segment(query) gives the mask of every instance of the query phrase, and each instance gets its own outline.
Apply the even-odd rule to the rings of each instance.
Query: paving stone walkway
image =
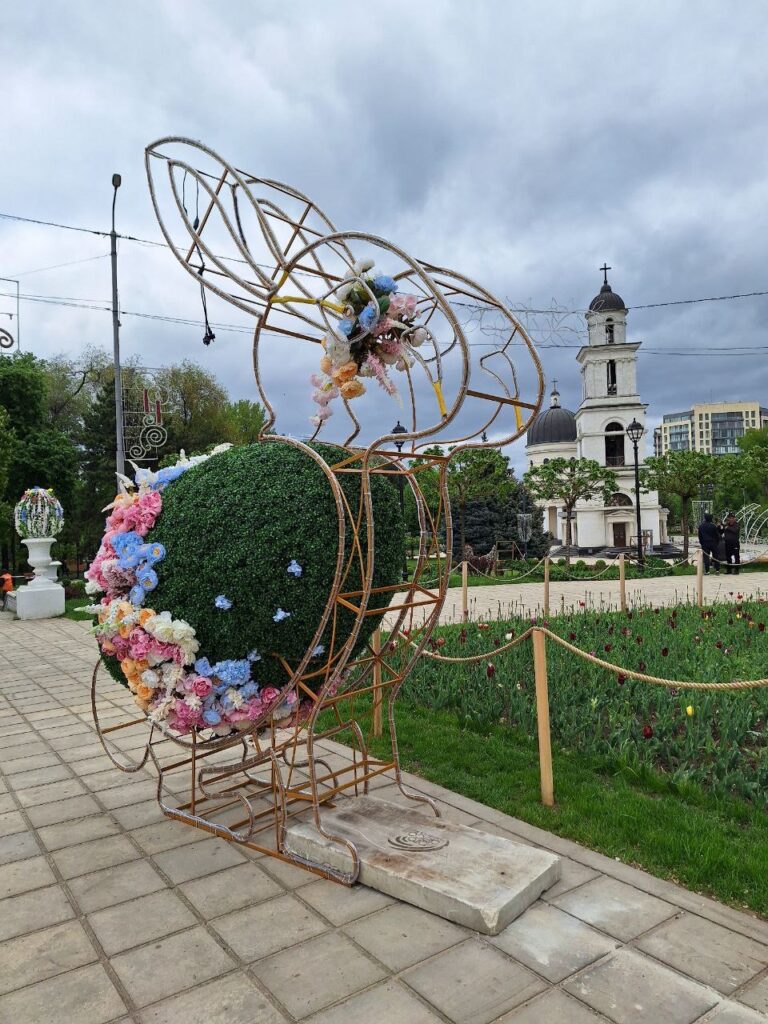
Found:
[[[747,1024],[768,1019],[768,923],[715,903],[412,776],[406,781],[437,799],[445,817],[552,850],[563,858],[562,880],[502,934],[489,939],[362,887],[349,890],[294,867],[163,818],[155,803],[155,785],[148,770],[127,777],[111,767],[98,742],[90,717],[89,680],[95,645],[82,626],[64,619],[25,624],[0,614],[0,1024],[191,1024],[282,1024],[295,1020],[313,1024],[599,1024]],[[105,719],[120,720],[125,691],[115,686],[99,703]],[[116,733],[126,751],[142,746],[142,738]],[[393,786],[382,786],[376,794],[398,800]],[[346,757],[346,749],[329,743],[334,757]]]
[[[473,621],[492,620],[519,616],[526,617],[543,614],[543,582],[506,584],[500,582],[468,589],[469,618]],[[599,580],[552,582],[550,586],[550,609],[553,614],[562,611],[577,611],[583,606],[608,610],[620,608],[619,580]],[[626,584],[627,604],[631,606],[649,605],[656,607],[669,606],[696,601],[696,576],[676,577],[659,577],[646,580],[628,580]],[[768,573],[742,573],[737,576],[713,575],[704,577],[704,602],[711,603],[733,600],[739,593],[746,598],[768,597]],[[461,588],[450,588],[441,615],[441,623],[461,622]],[[419,609],[413,612],[415,621],[419,618]]]

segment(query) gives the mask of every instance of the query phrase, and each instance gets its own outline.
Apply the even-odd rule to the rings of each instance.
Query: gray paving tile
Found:
[[[131,834],[131,838],[138,843],[146,853],[151,854],[159,853],[178,847],[211,838],[209,834],[202,830],[163,816],[162,820],[157,822],[134,829]]]
[[[688,980],[631,949],[621,949],[607,960],[587,969],[580,975],[564,984],[564,989],[619,1024],[692,1024],[718,1001],[715,995],[697,983]]]
[[[604,1024],[605,1018],[596,1014],[575,999],[557,989],[551,989],[527,1004],[499,1018],[495,1024]]]
[[[97,954],[81,924],[76,921],[69,921],[52,927],[7,940],[0,944],[0,994],[38,982],[97,960]]]
[[[743,992],[739,994],[738,1000],[757,1010],[768,1015],[768,975],[760,980],[751,984],[745,988]]]
[[[184,883],[179,888],[204,918],[209,919],[219,917],[246,906],[252,905],[283,892],[282,887],[251,861]]]
[[[27,823],[18,811],[7,811],[3,814],[0,814],[0,836],[14,836],[21,831],[27,831]]]
[[[496,949],[473,937],[428,961],[412,968],[403,975],[404,981],[456,1024],[487,1024],[545,989],[547,985],[525,968],[515,963]]]
[[[0,941],[20,935],[73,918],[74,912],[63,890],[57,885],[48,888],[29,892],[0,901]]]
[[[113,1020],[125,1011],[125,1006],[103,967],[98,964],[93,964],[0,997],[0,1021],[21,1024],[102,1024]]]
[[[285,894],[276,898],[256,904],[216,919],[211,923],[214,929],[243,961],[248,962],[265,957],[289,946],[293,946],[327,930],[328,926],[323,920],[306,907],[293,894]]]
[[[630,940],[679,912],[677,908],[624,883],[602,875],[554,901],[555,905],[590,924],[624,941]]]
[[[618,947],[618,942],[607,937],[555,907],[538,902],[497,936],[488,941],[553,983],[557,983]]]
[[[687,975],[705,983],[728,995],[753,978],[768,966],[768,947],[694,915],[687,914],[668,923],[637,942],[638,948]]]
[[[287,1020],[256,987],[253,982],[239,972],[200,986],[192,990],[162,1001],[144,1010],[140,1015],[141,1024],[186,1024],[200,1019],[202,1006],[204,1008],[204,1024],[282,1024]],[[391,1020],[390,1024],[401,1024]]]
[[[218,838],[207,838],[202,842],[198,842],[155,855],[153,859],[156,865],[176,884],[245,862],[245,856],[230,843]]]
[[[64,878],[68,879],[107,867],[137,859],[140,855],[127,837],[123,835],[114,835],[73,846],[67,847],[54,852],[52,856]]]
[[[390,980],[367,990],[309,1018],[307,1024],[437,1024],[441,1019],[395,980]]]
[[[18,773],[25,773],[33,769],[50,767],[60,764],[59,758],[54,754],[46,753],[30,756],[23,756],[3,764],[2,771],[7,776],[15,775]]]
[[[295,865],[268,855],[259,860],[261,867],[285,889],[295,889],[306,885],[314,881],[316,876],[306,870]]]
[[[16,805],[12,796],[8,793],[0,794],[0,813],[4,813],[12,811],[16,809]]]
[[[130,830],[146,825],[169,821],[160,809],[155,798],[122,807],[110,809],[111,816],[121,824],[123,828]]]
[[[20,789],[16,791],[17,798],[23,807],[39,807],[46,804],[60,801],[83,794],[86,790],[77,779],[71,778],[65,781],[56,782],[24,789]]]
[[[111,956],[130,948],[193,926],[196,922],[196,918],[172,891],[160,891],[152,894],[133,899],[129,902],[101,910],[90,915],[88,920],[107,955]]]
[[[102,812],[100,808],[92,796],[86,795],[45,804],[38,806],[31,806],[27,808],[27,814],[33,825],[37,827],[80,818]]]
[[[323,878],[301,888],[301,898],[334,924],[339,926],[390,905],[394,902],[392,898],[373,889],[360,885],[348,887]]]
[[[156,797],[157,785],[154,780],[141,781],[133,779],[129,776],[124,776],[128,780],[123,786],[110,789],[99,793],[99,801],[108,809],[125,806]]]
[[[457,925],[407,904],[397,903],[370,916],[346,925],[344,931],[391,970],[397,972],[463,941],[471,933]]]
[[[40,850],[32,832],[20,832],[0,838],[0,865],[6,864],[36,856],[40,854]]]
[[[748,1008],[736,1002],[725,1001],[708,1014],[696,1024],[765,1024],[766,1016]]]
[[[69,881],[68,885],[82,912],[89,913],[153,892],[166,888],[165,882],[147,860],[135,860],[121,865],[78,877]]]
[[[56,764],[42,768],[35,768],[15,774],[12,779],[12,785],[15,790],[25,789],[71,779],[73,775],[66,766],[61,764]]]
[[[255,963],[251,970],[289,1012],[298,1018],[302,1018],[367,987],[383,978],[385,972],[366,957],[345,937],[337,932],[318,936],[296,947],[291,947]]]
[[[548,901],[552,901],[567,892],[598,876],[598,872],[566,857],[560,857],[561,875],[559,881],[544,893],[542,898]]]
[[[50,885],[57,880],[43,856],[33,858],[0,866],[0,899]]]
[[[96,839],[118,834],[120,828],[105,814],[101,814],[70,821],[53,824],[38,829],[38,835],[47,849],[52,851],[81,844]]]
[[[142,1007],[228,972],[234,968],[234,963],[208,933],[200,926],[118,955],[112,959],[112,965],[127,990],[138,1006]]]

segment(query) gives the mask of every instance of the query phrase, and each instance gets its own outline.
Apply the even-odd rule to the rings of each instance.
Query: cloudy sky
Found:
[[[601,285],[597,268],[607,259],[611,282],[630,307],[768,290],[768,65],[764,51],[768,14],[761,0],[717,3],[513,0],[475,3],[393,0],[383,6],[329,0],[326,4],[139,0],[126,5],[30,0],[6,6],[3,29],[1,213],[108,231],[113,171],[122,173],[117,226],[126,234],[157,240],[160,234],[150,205],[143,166],[144,145],[167,133],[202,139],[240,167],[293,184],[316,199],[341,228],[360,229],[390,238],[411,254],[464,271],[518,308],[582,310]],[[640,383],[651,426],[664,413],[707,400],[758,399],[768,405],[768,296],[633,310],[629,337],[641,341]],[[22,294],[106,306],[111,295],[107,239],[2,218],[0,225],[0,276],[19,279]],[[221,329],[209,350],[201,344],[202,329],[123,315],[123,351],[155,366],[189,356],[214,371],[234,397],[256,397],[249,375],[249,336]],[[122,310],[200,319],[199,291],[166,251],[126,241],[119,248]],[[105,311],[24,300],[21,317],[22,347],[43,356],[111,342],[111,319]],[[564,403],[575,409],[581,389],[574,355],[584,318],[522,313],[537,342],[548,379],[557,376]],[[217,323],[246,324],[246,317],[214,298],[209,313]],[[304,413],[285,428],[303,434]],[[15,310],[15,300],[1,297],[0,312]]]

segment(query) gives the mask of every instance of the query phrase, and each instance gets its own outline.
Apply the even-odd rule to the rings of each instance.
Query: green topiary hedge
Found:
[[[336,505],[324,472],[311,458],[290,445],[269,442],[231,448],[190,470],[163,490],[163,511],[146,541],[163,543],[167,555],[157,566],[159,585],[147,595],[146,606],[188,621],[195,629],[201,653],[211,661],[245,658],[254,648],[262,655],[257,674],[260,685],[284,685],[286,676],[275,655],[293,663],[302,657],[314,634],[333,583],[338,546]],[[398,492],[391,479],[375,476],[371,480],[376,535],[373,587],[392,584],[400,580],[404,555],[404,535]],[[359,508],[360,475],[343,473],[338,479],[354,516]],[[331,464],[347,456],[341,448],[318,444],[313,447]],[[348,634],[355,616],[343,610],[337,619],[337,638]],[[343,589],[360,590],[361,582],[356,559]],[[365,619],[357,650],[381,621],[376,616]],[[370,598],[372,608],[389,604],[391,593]],[[215,601],[220,594],[233,603],[229,610],[217,609]],[[303,569],[298,579],[286,571],[293,560]],[[120,679],[120,668],[112,657],[106,666]],[[274,622],[278,609],[291,613],[288,618]],[[352,539],[347,528],[346,555],[352,550]],[[365,528],[360,533],[365,554]],[[329,647],[329,629],[322,642]]]

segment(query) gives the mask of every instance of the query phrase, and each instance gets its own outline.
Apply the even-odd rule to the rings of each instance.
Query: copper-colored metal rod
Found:
[[[214,207],[214,201],[210,200],[207,208],[197,229],[198,236],[201,234]],[[220,177],[214,191],[214,195],[218,196],[225,182],[229,172],[227,167]],[[189,262],[190,258],[197,247],[197,243],[193,242],[185,258],[185,262]]]
[[[528,409],[535,411],[540,407],[536,404],[527,403],[517,399],[485,393],[467,389],[466,394],[468,396],[490,401],[497,402],[506,405],[510,405]]]
[[[146,726],[147,722],[146,718],[142,718],[140,719],[134,719],[130,721],[101,729],[102,734],[107,734],[119,730],[134,726],[138,724],[142,724]]]

